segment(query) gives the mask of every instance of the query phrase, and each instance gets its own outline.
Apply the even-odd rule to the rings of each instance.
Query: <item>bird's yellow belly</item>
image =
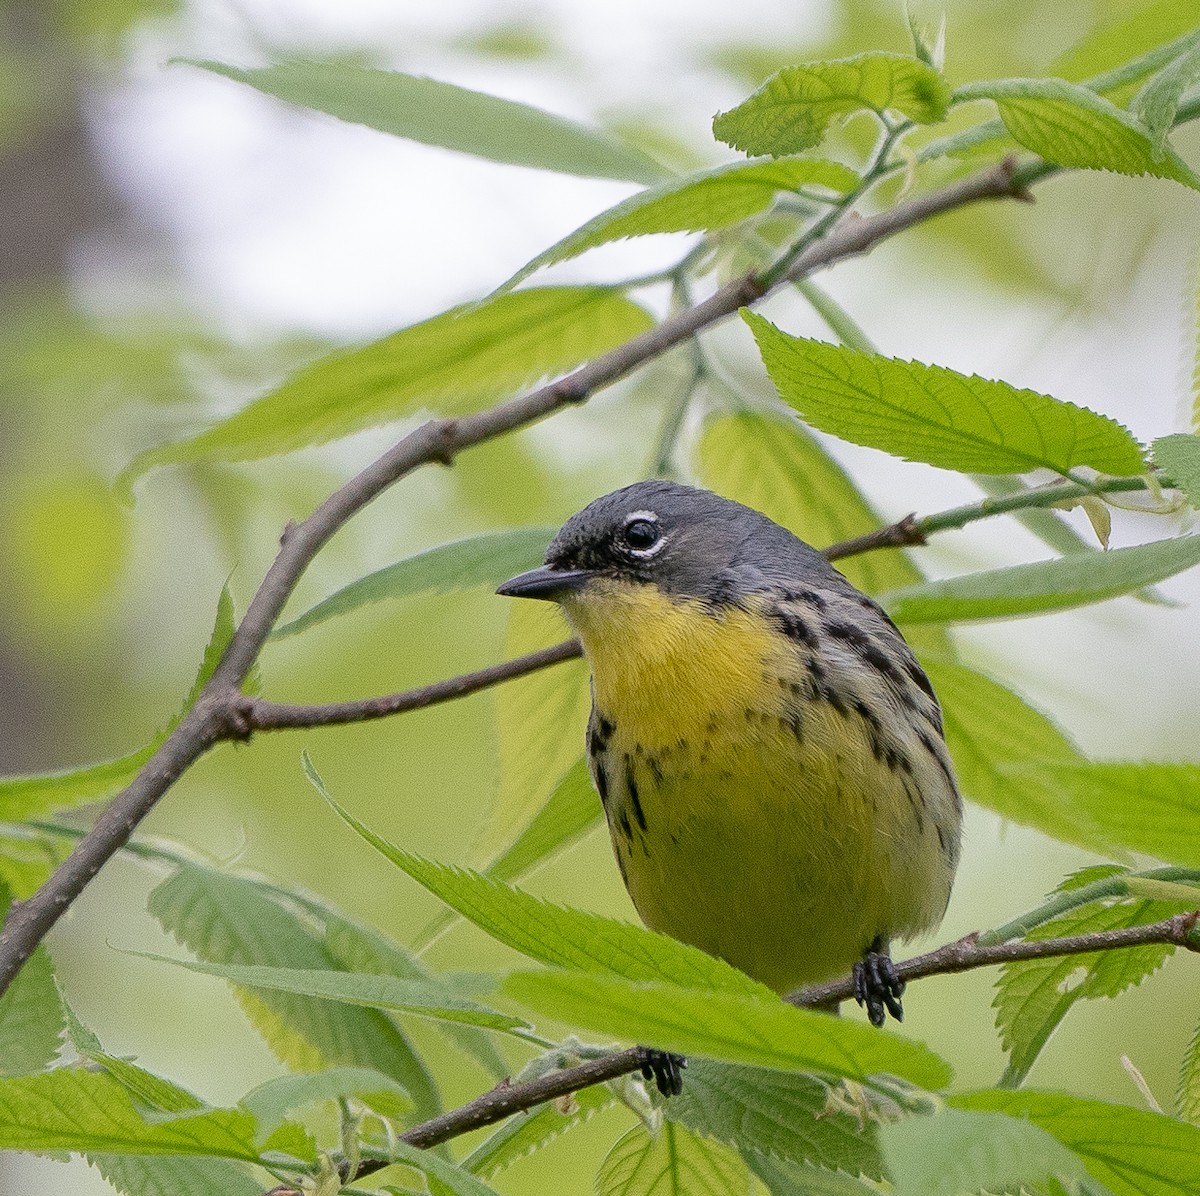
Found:
[[[870,725],[848,705],[832,705],[806,694],[804,660],[753,614],[731,610],[720,619],[666,602],[643,624],[654,642],[630,633],[631,611],[622,609],[627,647],[588,653],[593,662],[595,711],[589,747],[619,866],[637,910],[647,925],[717,955],[781,992],[845,972],[876,939],[910,936],[940,919],[952,879],[933,803],[952,794],[934,762],[910,735],[905,775],[872,750]],[[575,621],[586,643],[604,631],[593,616]],[[687,652],[671,651],[672,642],[687,634]]]
[[[614,850],[634,904],[647,925],[725,959],[779,991],[846,972],[874,941],[911,933],[941,916],[949,886],[930,882],[938,876],[936,836],[919,834],[894,775],[873,759],[867,746],[845,745],[853,727],[832,727],[823,745],[812,717],[805,730],[819,741],[810,747],[799,746],[786,722],[768,727],[770,716],[752,715],[754,743],[741,743],[731,727],[718,727],[695,754],[651,758],[633,739],[614,734],[606,755],[612,775],[608,804]]]

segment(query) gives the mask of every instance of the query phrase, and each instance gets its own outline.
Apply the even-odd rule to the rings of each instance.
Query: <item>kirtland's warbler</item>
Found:
[[[910,937],[939,923],[946,907],[959,854],[961,807],[933,688],[898,630],[879,605],[853,587],[819,552],[759,512],[699,489],[647,480],[598,499],[568,520],[550,543],[543,566],[506,581],[499,594],[556,601],[578,634],[593,674],[593,706],[586,740],[591,772],[606,814],[616,860],[634,904],[645,924],[726,960],[780,992],[854,970],[858,998],[876,1025],[902,1014],[899,983],[887,952],[890,939]]]

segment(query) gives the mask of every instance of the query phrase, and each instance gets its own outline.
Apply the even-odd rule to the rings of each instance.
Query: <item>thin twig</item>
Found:
[[[245,738],[252,729],[245,720],[245,696],[239,691],[294,588],[316,553],[352,516],[411,470],[431,462],[451,463],[458,452],[539,421],[560,408],[580,402],[677,345],[761,299],[771,290],[754,271],[721,287],[714,294],[557,381],[484,411],[456,418],[435,419],[421,426],[332,494],[303,522],[289,526],[277,555],[202,695],[133,782],[112,801],[74,851],[29,899],[11,907],[0,940],[0,996],[39,943],[183,772],[220,739]],[[818,242],[809,246],[786,274],[789,282],[866,251],[894,234],[941,213],[987,199],[1023,197],[1024,189],[1014,182],[1013,164],[1009,161],[984,168],[973,175],[864,219],[848,214]]]
[[[248,697],[244,699],[243,716],[249,730],[260,731],[326,726],[367,721],[426,707],[465,696],[558,663],[579,657],[583,652],[577,640],[570,640],[473,672],[412,689],[378,697],[314,705],[292,705]]]
[[[1064,956],[1147,945],[1153,943],[1169,944],[1200,952],[1200,935],[1197,931],[1200,912],[1188,912],[1146,925],[1037,940],[1023,940],[981,945],[976,934],[969,935],[930,952],[896,965],[897,975],[905,982],[940,974],[952,974],[980,967],[1025,960]],[[852,978],[843,979],[801,989],[787,998],[791,1003],[807,1008],[827,1008],[854,997]]]
[[[1062,937],[980,946],[972,934],[928,953],[897,964],[898,975],[907,982],[941,974],[949,974],[1021,960],[1042,959],[1156,944],[1179,946],[1200,953],[1200,912],[1187,912],[1148,925]],[[635,1072],[642,1066],[642,1053],[632,1047],[525,1083],[504,1082],[476,1099],[410,1129],[401,1138],[411,1145],[427,1148],[589,1086]],[[801,989],[787,998],[795,1006],[811,1009],[826,1009],[853,997],[853,979],[849,978]],[[357,1173],[361,1176],[391,1165],[392,1159],[366,1159]]]

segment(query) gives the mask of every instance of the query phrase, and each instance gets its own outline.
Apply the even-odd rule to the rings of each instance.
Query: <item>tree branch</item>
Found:
[[[1200,954],[1200,911],[1193,911],[1145,925],[1041,940],[1024,940],[985,946],[978,945],[976,933],[896,965],[899,976],[907,982],[941,974],[950,974],[1013,961],[1050,958],[1156,944],[1176,945]],[[428,1148],[575,1091],[640,1070],[643,1056],[638,1048],[630,1048],[517,1085],[506,1081],[466,1104],[412,1128],[400,1137],[412,1146]],[[786,999],[800,1008],[827,1009],[853,997],[853,979],[849,977],[799,990]],[[359,1176],[369,1174],[393,1163],[385,1158],[370,1158],[359,1168]]]
[[[413,469],[431,462],[451,463],[458,452],[539,421],[559,409],[585,400],[597,391],[770,293],[761,273],[751,272],[719,288],[713,295],[558,380],[487,410],[457,418],[435,419],[421,426],[332,494],[303,523],[287,525],[279,551],[202,695],[130,786],[112,801],[88,834],[35,894],[10,909],[0,940],[0,996],[40,942],[183,771],[222,738],[245,738],[249,731],[241,687],[298,580],[317,552],[353,515]],[[1026,197],[1012,160],[1005,161],[865,219],[849,212],[822,239],[808,247],[786,274],[789,282],[869,250],[883,240],[939,214],[985,199]]]
[[[242,716],[248,731],[263,731],[324,726],[367,721],[426,707],[465,696],[561,662],[581,656],[583,652],[578,641],[570,640],[470,673],[431,683],[425,686],[378,697],[323,704],[301,705],[278,703],[247,696],[243,697]]]

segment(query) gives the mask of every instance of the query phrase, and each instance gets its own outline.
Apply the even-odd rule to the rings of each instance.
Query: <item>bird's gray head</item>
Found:
[[[720,605],[736,604],[747,593],[775,586],[809,582],[837,588],[847,584],[820,553],[759,512],[706,491],[666,481],[641,481],[597,499],[565,523],[548,546],[544,566],[512,579],[499,588],[499,594],[556,600],[598,578],[655,585],[670,594]]]

